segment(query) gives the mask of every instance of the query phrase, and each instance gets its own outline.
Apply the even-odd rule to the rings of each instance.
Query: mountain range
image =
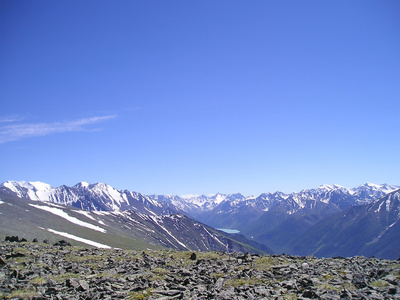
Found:
[[[153,213],[146,214],[130,210],[100,211],[102,210],[90,211],[64,205],[18,197],[17,195],[0,190],[0,237],[15,236],[29,240],[45,240],[52,243],[65,239],[71,243],[82,245],[89,245],[101,248],[115,248],[141,250],[166,248],[175,250],[243,252],[260,253],[271,253],[270,249],[253,241],[249,241],[241,235],[231,235],[217,230],[180,214],[157,215]]]
[[[322,220],[311,227],[299,238],[295,239],[292,245],[292,251],[300,255],[307,254],[311,252],[316,255],[325,257],[334,256],[338,254],[345,257],[358,255],[369,256],[374,256],[394,259],[400,257],[400,221],[400,190],[387,195],[384,197],[367,205],[355,206],[338,213],[330,216]]]
[[[397,219],[382,214],[389,214],[399,208],[394,207],[389,211],[382,211],[378,218],[373,216],[367,217],[366,211],[370,212],[375,210],[368,208],[388,197],[396,197],[399,187],[385,184],[378,185],[369,183],[350,189],[337,185],[323,185],[314,189],[308,189],[289,194],[279,192],[262,194],[256,197],[239,194],[191,195],[186,196],[168,195],[145,195],[127,190],[121,191],[103,183],[91,184],[82,182],[72,187],[64,186],[54,188],[47,184],[39,182],[26,182],[6,181],[0,187],[0,192],[4,195],[12,195],[16,197],[51,204],[71,206],[92,213],[108,212],[110,214],[134,214],[156,218],[168,218],[174,215],[211,227],[238,231],[249,240],[244,243],[256,245],[262,248],[261,244],[265,244],[264,250],[272,249],[276,253],[325,255],[334,256],[358,255],[362,253],[373,255],[377,254],[386,257],[400,256],[399,251],[378,251],[383,241],[387,240],[388,248],[393,248],[386,236],[397,229]],[[352,227],[356,219],[347,220],[349,230],[340,234],[343,239],[347,235],[347,247],[329,247],[332,236],[324,234],[333,226],[332,237],[342,226],[332,224],[342,223],[343,215],[352,215],[362,213],[359,218],[379,225],[370,225],[376,229],[363,234],[367,239],[354,239],[359,233],[356,227]],[[388,223],[377,222],[385,218],[392,221]],[[372,242],[371,246],[363,245]],[[397,201],[392,201],[396,207]]]

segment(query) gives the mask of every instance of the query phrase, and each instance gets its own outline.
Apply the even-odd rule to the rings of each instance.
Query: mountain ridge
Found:
[[[313,189],[306,189],[288,194],[277,191],[273,193],[262,193],[258,197],[250,196],[244,196],[240,193],[230,194],[224,194],[218,193],[211,196],[200,195],[202,196],[193,195],[184,197],[176,195],[146,195],[136,192],[125,190],[118,190],[105,183],[98,183],[92,184],[85,182],[80,182],[71,187],[64,185],[55,188],[48,184],[37,181],[36,182],[16,181],[6,181],[0,185],[1,189],[7,189],[20,197],[26,197],[32,200],[39,200],[75,206],[88,210],[107,210],[130,209],[134,200],[147,204],[147,208],[156,209],[158,214],[163,209],[167,209],[173,207],[178,211],[196,213],[195,211],[199,212],[212,210],[222,203],[227,201],[237,205],[241,202],[246,201],[252,205],[259,206],[262,210],[266,211],[279,202],[287,201],[289,199],[300,208],[304,206],[304,200],[311,200],[316,197],[323,202],[329,202],[331,192],[341,192],[348,197],[357,195],[357,203],[341,204],[343,206],[347,206],[364,203],[368,203],[375,199],[383,196],[388,192],[395,190],[400,187],[383,184],[379,185],[367,183],[356,188],[349,189],[338,185],[322,185]],[[102,201],[95,203],[89,203],[91,198],[101,198]],[[146,206],[141,209],[146,211]]]
[[[355,188],[348,188],[338,185],[321,185],[316,188],[303,190],[287,194],[281,192],[263,193],[256,197],[247,197],[239,193],[232,194],[196,195],[179,196],[175,195],[146,195],[136,192],[125,190],[118,190],[104,183],[91,184],[86,182],[81,182],[71,187],[65,185],[55,188],[47,184],[39,182],[24,182],[8,181],[0,185],[0,192],[18,197],[27,197],[32,200],[67,205],[88,211],[122,213],[130,211],[156,218],[177,213],[188,217],[203,224],[216,228],[235,230],[252,241],[269,247],[276,253],[296,253],[297,249],[301,249],[300,238],[310,235],[310,230],[318,231],[316,225],[329,219],[339,213],[350,209],[357,210],[359,206],[372,205],[387,195],[396,191],[400,188],[394,185],[366,183]],[[378,222],[376,218],[371,222]]]
[[[302,236],[297,238],[293,243],[289,252],[296,253],[300,255],[305,253],[315,255],[320,257],[325,256],[350,256],[359,255],[370,256],[375,255],[381,257],[394,259],[400,257],[400,190],[396,190],[382,198],[375,201],[369,204],[351,207],[321,220],[309,228]]]
[[[375,189],[375,191],[383,191],[387,193],[400,188],[400,186],[385,184],[387,183],[377,184],[368,182],[353,188],[347,188],[341,185],[335,184],[323,184],[315,188],[311,188],[303,189],[299,192],[285,193],[280,191],[270,192],[265,192],[256,197],[255,195],[246,196],[239,192],[230,194],[218,193],[207,195],[203,194],[201,195],[191,194],[185,195],[163,194],[150,194],[145,196],[152,197],[162,196],[167,197],[178,197],[187,200],[187,202],[191,202],[195,199],[210,199],[221,198],[225,199],[229,197],[236,196],[246,199],[252,199],[263,196],[278,195],[284,198],[293,195],[313,192],[318,191],[329,191],[341,189],[353,194],[359,190],[366,191]],[[57,189],[63,186],[71,188],[70,186],[62,185],[58,187],[54,187],[49,184],[39,181],[19,181],[9,180],[0,184],[0,186],[8,188],[16,192],[22,193],[19,188],[25,188],[29,190],[44,192],[51,190]],[[121,192],[122,191],[130,191],[126,189],[122,190],[116,189],[104,182],[90,183],[83,181],[81,181],[71,187],[78,189],[89,189],[92,187],[99,187]],[[36,195],[36,200],[39,200],[39,194]]]

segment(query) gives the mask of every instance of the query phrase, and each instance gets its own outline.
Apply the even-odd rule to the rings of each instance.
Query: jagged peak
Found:
[[[376,184],[369,182],[368,182],[364,184],[359,186],[360,187],[367,187],[372,188],[379,189],[383,187],[383,185]]]
[[[73,187],[76,188],[82,188],[86,189],[90,187],[91,184],[87,182],[83,181],[82,181],[78,183]]]
[[[187,199],[191,199],[200,197],[202,197],[196,194],[186,194],[184,195],[180,195],[179,197],[186,200]],[[164,196],[173,197],[173,195],[172,195],[166,195]]]
[[[103,182],[99,182],[94,184],[93,183],[93,187],[101,187],[99,188],[107,187],[111,187],[109,185]]]
[[[238,192],[236,193],[231,194],[228,196],[239,197],[244,197],[242,198],[246,197],[242,194]]]
[[[321,185],[326,187],[333,190],[334,189],[345,189],[345,187],[337,184],[333,184],[329,185]]]

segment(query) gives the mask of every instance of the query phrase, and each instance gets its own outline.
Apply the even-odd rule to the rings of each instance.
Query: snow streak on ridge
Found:
[[[28,204],[31,206],[42,210],[47,211],[53,214],[61,217],[74,224],[88,228],[97,231],[104,233],[106,233],[106,230],[98,226],[80,220],[74,217],[70,216],[65,212],[61,209],[56,208],[52,207],[38,205],[32,204]]]

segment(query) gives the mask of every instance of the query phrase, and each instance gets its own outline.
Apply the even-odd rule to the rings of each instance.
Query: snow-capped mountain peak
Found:
[[[307,189],[289,194],[279,192],[262,194],[257,197],[246,197],[239,193],[226,195],[219,193],[207,196],[190,195],[178,196],[170,195],[166,196],[160,195],[147,196],[134,192],[118,190],[105,183],[98,183],[92,184],[85,182],[80,182],[73,187],[63,186],[56,188],[42,182],[8,181],[0,186],[19,197],[25,197],[32,200],[38,200],[69,205],[88,210],[116,211],[131,210],[152,214],[167,211],[183,212],[195,216],[206,213],[220,212],[225,210],[238,213],[244,209],[261,212],[265,212],[279,206],[283,210],[291,213],[314,206],[318,203],[333,205],[340,209],[344,209],[350,206],[370,203],[399,188],[385,184],[380,185],[367,183],[351,190],[335,184],[330,185],[325,184],[313,189]]]
[[[80,182],[73,187],[76,188],[81,189],[85,189],[89,188],[90,184],[86,182],[82,181],[83,182]]]
[[[51,192],[52,188],[49,184],[37,181],[36,182],[16,181],[7,181],[2,184],[2,186],[9,189],[15,193],[19,197],[27,197],[32,200],[40,200],[48,197]]]
[[[368,182],[363,185],[362,186],[373,188],[378,189],[382,187],[382,185],[375,184]]]
[[[18,188],[23,188],[35,190],[40,191],[48,190],[52,188],[50,185],[39,181],[32,182],[20,181],[7,181],[3,183],[2,186],[12,189]]]
[[[190,199],[197,198],[200,196],[196,194],[187,194],[185,195],[180,195],[180,198],[185,199]],[[170,197],[174,195],[168,195]]]
[[[220,203],[226,199],[226,195],[223,195],[219,193],[217,193],[217,194],[213,196],[215,203],[218,204]]]
[[[344,189],[346,188],[340,185],[334,184],[328,185],[330,184],[324,184],[320,186],[317,189],[329,191],[337,189]]]

